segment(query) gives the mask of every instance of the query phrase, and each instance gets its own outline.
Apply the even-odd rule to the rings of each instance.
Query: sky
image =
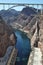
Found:
[[[37,4],[35,3],[42,4],[43,4],[43,0],[0,0],[0,3],[26,3],[31,4],[32,3]],[[19,10],[17,11],[22,10],[23,6],[21,7],[16,7],[13,9]],[[3,9],[3,7],[4,6],[0,5],[0,9]],[[10,6],[5,6],[5,10],[6,9],[9,7],[12,7]]]

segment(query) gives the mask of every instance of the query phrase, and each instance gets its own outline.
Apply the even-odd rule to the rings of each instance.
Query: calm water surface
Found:
[[[16,65],[27,65],[27,61],[29,57],[31,49],[30,40],[26,35],[26,34],[18,30],[16,30],[15,33],[17,37],[16,49],[17,48],[18,49],[18,53],[16,61]]]
[[[15,35],[16,33],[17,38],[17,42],[15,47],[18,49],[18,54],[16,60],[16,64],[14,65],[27,65],[27,60],[28,60],[31,49],[30,40],[27,36],[25,36],[27,35],[22,32],[18,30],[14,31]],[[13,47],[11,45],[7,50],[5,56],[1,58],[0,59],[0,65],[7,65],[6,64],[6,63],[8,59],[10,54]],[[2,63],[3,63],[4,64],[2,64]]]

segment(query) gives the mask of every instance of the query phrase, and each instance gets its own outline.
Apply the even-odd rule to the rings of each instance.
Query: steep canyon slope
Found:
[[[9,46],[14,46],[16,43],[16,37],[14,33],[13,35],[13,31],[12,27],[8,26],[4,21],[0,15],[0,57],[3,57],[5,55],[6,51]]]

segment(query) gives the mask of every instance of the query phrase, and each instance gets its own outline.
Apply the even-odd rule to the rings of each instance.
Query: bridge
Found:
[[[8,6],[7,10],[9,10],[15,7],[24,6],[26,6],[37,7],[37,13],[40,6],[41,12],[42,15],[43,11],[43,4],[34,4],[30,3],[32,4],[26,3],[0,3],[0,7],[2,4],[3,8],[1,9],[5,9],[5,6]]]
[[[18,7],[18,6],[32,6],[33,7],[36,6],[37,7],[37,11],[36,12],[38,12],[38,7],[41,6],[40,10],[41,10],[41,14],[37,14],[37,15],[31,15],[31,16],[34,16],[34,18],[31,21],[33,20],[34,21],[35,17],[37,20],[35,24],[36,27],[35,28],[37,29],[35,30],[34,34],[30,38],[31,39],[31,48],[32,48],[32,51],[31,50],[30,56],[28,60],[28,62],[27,65],[37,65],[38,64],[38,65],[43,65],[43,41],[42,41],[43,40],[43,36],[42,35],[43,35],[43,28],[42,27],[43,27],[42,23],[43,24],[43,4],[27,4],[27,3],[22,3],[22,4],[21,3],[0,3],[0,5],[3,5],[3,9],[5,9],[6,4],[8,6],[8,9],[7,10],[9,10],[15,7]],[[7,62],[6,65],[15,65],[16,57],[17,56],[17,52],[16,51],[15,48],[13,48],[10,56]],[[37,23],[38,23],[38,21],[40,21],[40,31],[38,31]],[[11,7],[9,7],[10,5]],[[39,19],[37,19],[39,17]],[[38,33],[40,33],[38,34]],[[11,5],[12,5],[12,6]],[[42,27],[41,27],[42,26]]]

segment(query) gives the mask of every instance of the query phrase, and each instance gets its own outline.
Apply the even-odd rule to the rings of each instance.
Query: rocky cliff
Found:
[[[6,51],[9,46],[14,46],[16,43],[16,37],[14,33],[13,34],[13,30],[12,27],[8,26],[4,21],[0,15],[0,57],[3,57],[5,55]]]

